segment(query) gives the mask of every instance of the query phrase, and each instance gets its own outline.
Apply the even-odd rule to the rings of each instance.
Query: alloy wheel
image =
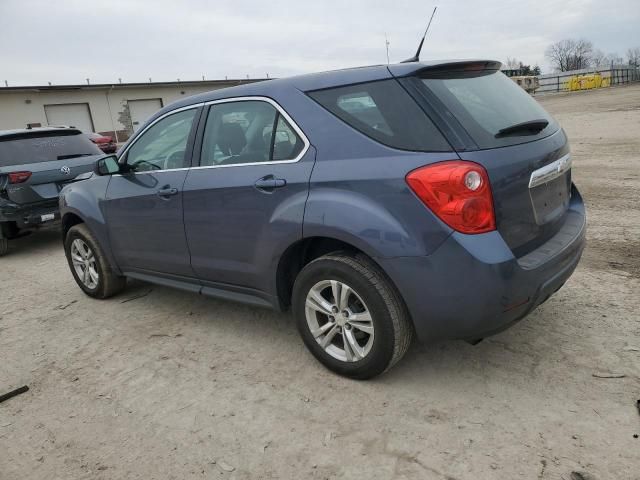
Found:
[[[78,277],[85,287],[93,290],[98,286],[99,278],[97,267],[96,258],[93,251],[91,249],[82,239],[77,238],[72,242],[70,252],[73,266]]]
[[[345,362],[356,362],[366,357],[370,351],[374,341],[374,327],[370,311],[355,290],[345,283],[335,280],[324,280],[315,284],[308,292],[305,307],[306,320],[311,333],[319,345],[332,357]]]

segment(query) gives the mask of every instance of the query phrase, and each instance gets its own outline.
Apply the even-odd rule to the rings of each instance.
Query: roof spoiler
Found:
[[[79,135],[83,133],[79,130],[74,128],[68,128],[44,129],[40,130],[37,128],[27,130],[27,129],[20,131],[3,134],[0,131],[0,142],[3,141],[16,140],[34,138],[55,137],[64,136]]]
[[[499,71],[502,65],[501,62],[493,60],[453,60],[449,61],[437,62],[430,63],[426,62],[402,63],[388,66],[390,72],[396,77],[413,76],[418,75],[422,77],[436,77],[444,75],[494,71]]]

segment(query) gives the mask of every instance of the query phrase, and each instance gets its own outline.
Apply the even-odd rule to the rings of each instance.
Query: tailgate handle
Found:
[[[178,189],[167,186],[166,186],[161,189],[157,191],[157,195],[161,197],[167,197],[175,195],[178,193]]]

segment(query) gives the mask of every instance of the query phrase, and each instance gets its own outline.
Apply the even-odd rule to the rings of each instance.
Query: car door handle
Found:
[[[157,191],[157,195],[161,197],[167,197],[172,196],[178,194],[178,190],[179,189],[166,186],[161,189]]]
[[[278,188],[285,187],[287,183],[285,179],[276,178],[272,175],[268,175],[258,180],[254,184],[257,189],[267,193],[269,193]]]

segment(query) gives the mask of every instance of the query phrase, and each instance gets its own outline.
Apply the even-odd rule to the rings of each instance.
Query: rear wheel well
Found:
[[[81,218],[73,213],[68,213],[63,216],[62,222],[62,234],[63,242],[66,237],[69,230],[74,226],[85,222]]]
[[[282,256],[278,265],[277,274],[277,290],[279,302],[282,309],[288,309],[291,304],[291,299],[294,282],[299,272],[310,262],[326,254],[338,251],[344,252],[354,256],[358,254],[366,255],[362,251],[351,245],[345,242],[331,238],[323,237],[311,237],[313,238],[304,239],[289,247]]]

